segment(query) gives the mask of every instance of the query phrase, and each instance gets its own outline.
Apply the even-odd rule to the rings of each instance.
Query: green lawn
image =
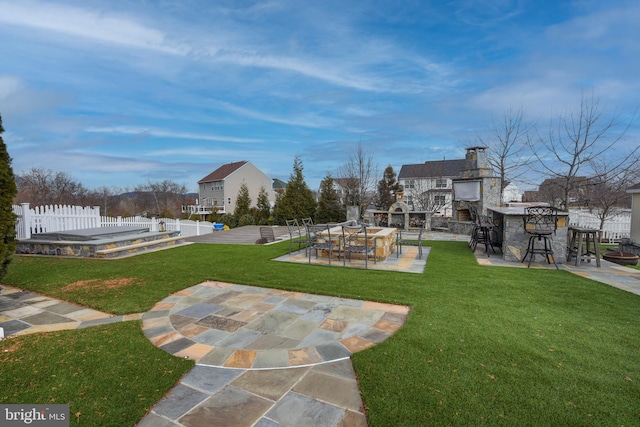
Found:
[[[432,248],[424,275],[283,263],[269,260],[286,252],[288,243],[264,246],[222,245],[192,245],[115,261],[52,259],[24,257],[16,258],[3,282],[117,314],[145,311],[167,295],[207,279],[411,305],[412,311],[404,327],[387,341],[352,357],[371,426],[473,425],[596,425],[638,425],[640,421],[640,297],[563,271],[480,267],[464,242],[428,242]],[[55,375],[72,377],[60,380],[62,385],[53,389],[43,381],[51,368],[45,359],[38,367],[38,375],[12,368],[17,361],[9,360],[0,366],[0,390],[20,377],[29,387],[17,395],[0,392],[0,403],[55,401],[59,403],[70,402],[74,414],[79,391],[71,383],[73,375],[83,375],[82,369],[58,369]],[[131,339],[130,353],[153,351],[135,327],[117,333]],[[136,381],[136,369],[124,367],[115,373],[108,370],[95,376],[109,382],[118,377],[123,384]],[[118,402],[119,390],[111,386],[96,387],[91,398]],[[120,407],[117,403],[100,409],[105,425],[118,424]],[[67,341],[43,336],[50,354],[65,355]],[[143,413],[151,403],[131,400],[132,412]],[[174,383],[183,371],[176,369],[164,375]],[[0,348],[29,338],[0,342]],[[92,408],[87,408],[87,419],[92,418]],[[88,333],[74,330],[70,336]],[[107,366],[120,359],[114,356]]]

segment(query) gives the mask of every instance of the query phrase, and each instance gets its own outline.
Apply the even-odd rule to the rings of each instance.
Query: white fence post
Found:
[[[30,222],[31,224],[29,203],[21,203],[22,212],[21,217],[22,215],[22,232],[23,238],[27,239],[31,239],[31,235]]]

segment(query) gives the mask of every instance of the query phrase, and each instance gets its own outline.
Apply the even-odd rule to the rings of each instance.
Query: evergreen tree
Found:
[[[278,199],[274,208],[274,219],[277,224],[282,225],[286,224],[287,219],[300,219],[308,217],[313,217],[316,207],[316,203],[312,192],[304,181],[302,161],[299,156],[295,156],[293,170],[284,193],[282,197]]]
[[[5,275],[9,264],[15,251],[15,216],[12,210],[12,203],[17,191],[16,188],[15,180],[11,166],[11,159],[6,149],[2,136],[4,130],[2,126],[2,119],[0,115],[0,215],[0,279]]]
[[[396,174],[391,165],[384,169],[383,179],[378,182],[378,207],[382,210],[388,210],[391,205],[395,202],[395,193],[399,190],[400,186],[396,179]]]
[[[341,222],[346,220],[346,215],[341,203],[338,193],[334,186],[334,180],[329,174],[320,182],[319,198],[318,205],[315,216],[315,221],[318,223]]]
[[[257,198],[257,206],[255,214],[256,222],[261,225],[265,225],[269,223],[269,220],[271,212],[271,206],[266,189],[263,187],[261,187]]]
[[[245,215],[250,214],[251,199],[249,194],[249,190],[247,185],[244,181],[240,186],[236,200],[236,204],[234,212],[234,216],[238,219]]]

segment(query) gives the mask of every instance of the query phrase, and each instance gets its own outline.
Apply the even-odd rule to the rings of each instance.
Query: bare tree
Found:
[[[75,180],[68,174],[64,172],[55,172],[49,169],[37,168],[33,168],[25,173],[16,175],[16,181],[18,192],[15,202],[28,202],[34,206],[38,206],[54,204],[82,204],[87,201],[89,194],[88,190],[79,182]]]
[[[529,141],[529,127],[522,108],[515,110],[510,107],[503,115],[500,120],[493,120],[487,136],[478,136],[478,140],[489,149],[488,161],[500,180],[500,195],[502,200],[504,190],[510,181],[516,180],[526,173],[528,165],[532,158]]]
[[[338,177],[343,179],[348,186],[347,193],[354,196],[347,202],[360,206],[360,214],[362,214],[368,205],[373,201],[375,197],[378,178],[378,168],[370,151],[367,151],[360,141],[355,147],[349,157],[346,164],[341,167],[337,173]]]
[[[544,136],[538,135],[538,146],[531,146],[541,173],[546,176],[557,180],[562,189],[561,209],[568,209],[571,191],[588,182],[583,176],[598,177],[592,167],[593,161],[602,158],[608,159],[610,170],[617,171],[637,165],[637,159],[638,147],[616,156],[617,148],[632,123],[622,123],[618,114],[606,114],[596,95],[586,96],[583,93],[578,111],[559,116],[556,120],[551,119],[548,131]]]
[[[150,181],[145,185],[137,186],[136,190],[140,199],[145,201],[143,207],[145,211],[152,212],[161,216],[174,217],[178,217],[181,211],[181,206],[186,195],[187,191],[186,185],[182,185],[170,180],[165,180],[161,182],[154,182]]]
[[[603,229],[605,221],[619,213],[623,209],[627,209],[631,207],[631,195],[625,191],[626,189],[637,182],[640,177],[640,172],[636,168],[624,167],[613,170],[605,160],[600,159],[593,162],[592,167],[595,172],[595,176],[591,180],[590,184],[585,193],[587,204],[591,211],[597,215],[600,221],[599,229]]]

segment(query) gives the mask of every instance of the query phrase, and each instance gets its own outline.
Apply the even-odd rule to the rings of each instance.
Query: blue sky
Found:
[[[398,173],[402,165],[433,160],[463,158],[465,149],[509,108],[522,108],[529,119],[544,123],[554,113],[578,107],[583,91],[594,91],[606,107],[628,118],[640,104],[640,2],[623,0],[583,1],[542,0],[380,1],[201,0],[159,1],[68,0],[64,1],[0,0],[0,112],[5,130],[3,136],[17,174],[35,167],[66,172],[89,188],[104,186],[126,188],[169,178],[196,191],[197,181],[224,163],[248,159],[272,178],[289,179],[296,154],[303,160],[305,180],[313,190],[328,172],[334,175],[359,142],[372,153],[381,170],[390,163]],[[625,144],[636,146],[640,127],[636,122],[625,136]]]

